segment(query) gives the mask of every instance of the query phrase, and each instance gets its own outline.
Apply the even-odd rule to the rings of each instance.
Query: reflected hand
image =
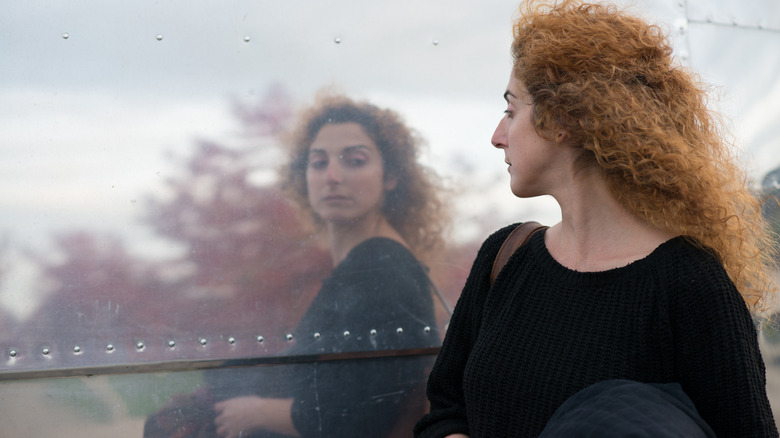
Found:
[[[218,435],[225,438],[238,438],[256,429],[262,428],[263,406],[263,401],[260,397],[254,396],[247,396],[229,399],[215,404],[215,408],[216,414],[215,423]]]
[[[245,438],[250,432],[260,429],[265,429],[286,434],[299,435],[293,426],[290,412],[293,399],[268,399],[255,396],[242,396],[215,403],[216,418],[215,423],[217,434],[224,438]]]

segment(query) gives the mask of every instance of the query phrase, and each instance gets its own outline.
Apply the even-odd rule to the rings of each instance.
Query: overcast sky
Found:
[[[281,84],[298,102],[306,102],[321,86],[334,84],[352,94],[398,110],[427,138],[430,148],[425,160],[456,184],[492,184],[490,193],[462,197],[460,215],[464,236],[470,237],[468,224],[481,216],[491,216],[490,224],[529,219],[552,222],[560,215],[550,199],[518,201],[510,195],[503,155],[489,146],[490,136],[504,108],[502,96],[510,70],[511,21],[518,1],[411,0],[371,1],[358,0],[192,1],[26,0],[0,3],[0,229],[18,246],[44,244],[52,231],[83,228],[119,233],[137,243],[137,252],[159,251],[159,244],[137,222],[142,195],[162,189],[162,179],[172,171],[163,157],[166,150],[186,151],[197,137],[230,142],[237,127],[230,114],[230,99],[252,101],[274,84]],[[756,179],[780,164],[780,5],[776,0],[734,1],[635,0],[634,10],[670,30],[679,58],[716,86],[720,106],[733,121],[738,143]],[[20,274],[0,286],[0,302],[16,302],[10,291]],[[475,174],[473,181],[462,181],[460,167],[466,161]]]

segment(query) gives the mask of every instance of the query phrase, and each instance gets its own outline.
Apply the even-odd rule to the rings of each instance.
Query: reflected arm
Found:
[[[293,436],[299,436],[293,425],[290,413],[293,399],[279,399],[263,398],[256,396],[246,396],[229,399],[215,404],[216,417],[215,422],[219,436],[226,438],[238,438],[254,431],[262,429]]]

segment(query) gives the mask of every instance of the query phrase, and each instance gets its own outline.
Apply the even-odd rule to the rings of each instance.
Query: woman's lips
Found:
[[[348,197],[340,195],[331,195],[323,198],[324,201],[345,201],[349,199]]]

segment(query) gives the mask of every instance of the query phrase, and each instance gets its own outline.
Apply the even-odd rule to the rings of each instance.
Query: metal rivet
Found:
[[[431,329],[429,326],[425,326],[427,327],[424,327],[424,332],[426,333],[430,333]]]
[[[50,349],[48,348],[43,348],[42,350],[42,354],[44,355],[48,355],[50,353]]]
[[[163,35],[162,34],[158,34],[156,37],[157,40],[160,41],[163,39]]]
[[[67,33],[63,33],[62,36],[63,39],[68,39],[69,37],[69,33],[65,32]]]
[[[288,341],[292,341],[293,339],[293,335],[291,334],[287,334],[285,337],[286,340]]]
[[[114,350],[114,346],[112,344],[108,344],[106,347],[106,350],[110,352]]]
[[[315,339],[319,339],[321,336],[319,332],[315,332],[313,335],[313,336]]]
[[[228,341],[230,344],[234,344],[236,341],[237,340],[233,337],[229,337],[228,340]]]
[[[16,357],[18,353],[17,352],[16,350],[10,350],[9,352],[9,356],[12,357]]]
[[[342,41],[341,37],[335,37],[333,41],[335,42],[333,43],[340,44]]]
[[[246,36],[242,39],[246,42],[250,42],[251,38],[248,36]]]
[[[371,336],[375,336],[377,335],[377,331],[375,329],[371,329],[370,334]]]
[[[264,337],[259,335],[257,336],[256,337],[257,342],[262,343],[264,341]]]
[[[345,338],[350,336],[350,332],[349,331],[345,331],[344,330],[343,335]]]
[[[138,350],[142,350],[145,346],[143,342],[137,342],[136,347]]]
[[[205,345],[207,344],[207,340],[205,338],[201,338],[199,342],[200,342],[201,345]]]
[[[168,346],[171,348],[175,347],[176,344],[175,341],[171,340],[169,341],[168,342]]]
[[[396,333],[398,334],[402,334],[403,333],[403,329],[400,327],[396,329]]]
[[[79,353],[81,352],[81,348],[78,346],[74,346],[73,351],[75,353]]]

